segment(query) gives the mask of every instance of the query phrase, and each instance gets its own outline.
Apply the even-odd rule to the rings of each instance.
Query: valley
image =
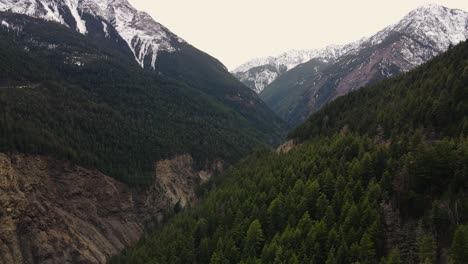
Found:
[[[468,12],[431,3],[415,8],[399,21],[374,35],[346,45],[330,45],[322,49],[291,50],[280,55],[254,59],[230,72],[220,60],[197,48],[127,0],[0,0],[0,264],[65,263],[163,263],[258,264],[262,263],[389,264],[468,264]]]

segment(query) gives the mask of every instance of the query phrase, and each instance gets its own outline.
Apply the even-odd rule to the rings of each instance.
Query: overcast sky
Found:
[[[319,48],[331,44],[345,44],[373,34],[387,26],[396,22],[411,10],[424,4],[437,3],[448,7],[462,9],[468,12],[468,0],[443,0],[435,1],[413,0],[260,0],[128,0],[138,9],[148,12],[153,18],[196,47],[219,59],[231,70],[235,67],[253,58],[262,56],[275,55],[291,49],[302,49]]]

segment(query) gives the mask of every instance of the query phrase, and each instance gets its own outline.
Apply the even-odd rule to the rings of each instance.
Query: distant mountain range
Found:
[[[296,126],[305,120],[310,114],[319,109],[327,102],[350,91],[385,78],[391,77],[407,71],[425,62],[448,49],[449,45],[454,45],[468,38],[468,12],[432,4],[423,6],[412,11],[397,23],[386,28],[369,38],[364,38],[356,42],[342,46],[330,46],[320,50],[287,52],[278,57],[272,57],[265,59],[257,59],[247,63],[234,70],[234,74],[245,84],[255,91],[260,93],[261,98],[278,114],[292,126]]]

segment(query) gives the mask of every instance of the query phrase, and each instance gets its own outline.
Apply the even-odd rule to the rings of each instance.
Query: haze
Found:
[[[287,1],[269,0],[238,0],[234,1],[206,0],[129,0],[137,9],[148,12],[153,18],[196,47],[219,59],[231,70],[252,58],[279,54],[290,49],[304,49],[319,48],[331,44],[345,44],[373,34],[385,27],[396,22],[412,9],[424,4],[435,3],[452,8],[468,10],[468,1],[464,0],[429,1],[411,0],[386,1],[364,0],[345,1],[339,0],[318,1],[314,0],[291,0]]]

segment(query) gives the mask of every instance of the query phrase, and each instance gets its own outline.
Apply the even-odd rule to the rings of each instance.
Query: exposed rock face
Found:
[[[144,211],[143,215],[145,224],[153,224],[161,221],[169,209],[173,209],[177,203],[182,207],[186,207],[192,205],[198,201],[195,192],[195,187],[211,178],[213,174],[223,170],[223,162],[219,161],[214,162],[204,170],[196,171],[194,168],[194,163],[193,158],[189,155],[181,155],[173,158],[156,162],[155,167],[155,173],[156,175],[154,183],[143,198],[141,207]]]
[[[165,190],[165,194],[170,203],[174,205],[179,202],[182,207],[189,205],[191,201],[196,201],[196,196],[194,190],[194,186],[196,186],[207,181],[211,176],[213,172],[201,171],[196,172],[193,168],[193,158],[189,155],[181,155],[169,160],[164,160],[156,162],[156,179],[155,183],[161,186],[161,188]],[[215,165],[215,170],[222,170],[222,164],[219,166]]]
[[[103,174],[78,167],[66,162],[60,162],[45,158],[20,155],[8,156],[0,153],[0,206],[1,210],[0,225],[0,263],[104,263],[107,257],[117,253],[125,247],[133,244],[141,237],[143,230],[142,225],[134,207],[133,194],[126,186]]]
[[[70,163],[37,156],[0,154],[0,264],[23,263],[105,263],[109,257],[118,253],[123,249],[136,243],[144,233],[144,228],[150,221],[161,220],[167,210],[180,201],[181,207],[190,204],[196,199],[193,188],[197,183],[206,181],[211,175],[210,170],[197,172],[193,169],[193,161],[190,155],[177,156],[173,159],[157,162],[156,169],[157,176],[153,187],[144,192],[138,192],[111,178],[98,172],[81,168]],[[215,164],[216,169],[223,169],[219,162]]]
[[[276,152],[280,154],[284,154],[289,152],[295,148],[296,146],[294,140],[289,140],[277,148]]]

